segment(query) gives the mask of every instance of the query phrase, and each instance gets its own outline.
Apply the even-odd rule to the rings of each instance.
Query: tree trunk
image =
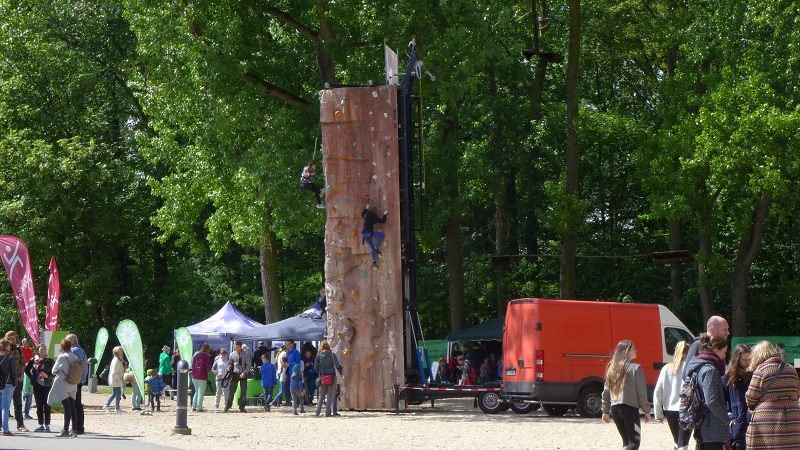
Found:
[[[764,232],[764,227],[771,200],[771,193],[763,192],[757,202],[753,215],[752,222],[748,231],[741,239],[738,247],[733,274],[732,285],[732,321],[731,332],[734,337],[747,337],[747,306],[750,269],[759,252]]]
[[[278,269],[277,240],[276,234],[272,231],[266,231],[262,238],[260,252],[260,269],[264,301],[265,319],[266,324],[272,323],[283,319],[279,279]]]
[[[577,204],[579,187],[579,144],[577,132],[575,128],[575,122],[578,117],[578,93],[581,27],[580,0],[569,0],[569,35],[568,58],[566,76],[567,130],[566,169],[566,194],[575,198],[573,205]],[[577,247],[577,233],[575,224],[570,224],[563,236],[562,254],[560,272],[560,298],[575,298],[575,266]]]
[[[463,257],[461,238],[460,214],[457,204],[459,194],[457,157],[448,154],[444,164],[445,176],[448,184],[449,204],[450,209],[448,218],[444,225],[446,260],[448,275],[451,333],[455,333],[467,327],[464,288]],[[460,141],[458,120],[452,114],[447,121],[448,125],[445,131],[445,141],[448,145],[448,149],[457,148],[457,145],[449,145]]]
[[[671,278],[672,300],[673,305],[678,305],[683,297],[683,290],[682,267],[682,263],[670,263]],[[674,220],[669,222],[669,247],[670,251],[677,251],[681,250],[680,221]]]
[[[505,214],[505,162],[502,141],[502,126],[499,120],[494,120],[492,139],[495,161],[495,183],[494,187],[495,213],[495,254],[499,256],[506,254],[506,240],[508,232],[507,221]],[[508,300],[504,284],[506,268],[505,264],[496,264],[496,279],[495,284],[496,304],[498,317],[504,316]],[[491,58],[489,67],[490,77],[489,94],[492,98],[497,95],[497,83],[495,69],[496,62]],[[496,118],[500,111],[494,111]]]
[[[463,256],[461,245],[461,239],[460,218],[458,213],[454,208],[449,218],[445,224],[445,233],[446,259],[448,274],[449,288],[451,333],[455,333],[466,328],[467,323],[464,290]]]

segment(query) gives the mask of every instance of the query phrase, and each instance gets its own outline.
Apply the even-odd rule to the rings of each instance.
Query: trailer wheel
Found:
[[[485,413],[490,414],[496,414],[500,412],[508,409],[508,405],[502,402],[498,394],[494,392],[483,392],[478,395],[478,405],[481,410]]]
[[[598,418],[602,416],[602,394],[597,388],[586,388],[581,391],[578,398],[577,407],[578,412],[582,417],[593,418]]]
[[[546,404],[542,406],[544,410],[548,416],[559,417],[563,416],[569,410],[569,406],[563,405],[552,405]]]
[[[540,405],[539,404],[520,402],[512,403],[510,405],[511,410],[518,414],[526,414],[539,409]]]

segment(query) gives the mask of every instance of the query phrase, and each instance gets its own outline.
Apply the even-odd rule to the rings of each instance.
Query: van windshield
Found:
[[[664,327],[664,341],[667,353],[672,356],[674,356],[675,348],[678,342],[685,341],[690,344],[694,342],[695,338],[690,333],[683,329],[670,327]]]

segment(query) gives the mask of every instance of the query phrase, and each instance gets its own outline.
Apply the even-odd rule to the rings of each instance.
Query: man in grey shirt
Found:
[[[235,341],[235,351],[231,353],[229,360],[229,371],[232,375],[228,390],[224,412],[226,412],[232,407],[233,401],[237,388],[240,388],[240,395],[238,404],[240,412],[246,412],[247,384],[247,376],[252,368],[252,362],[250,354],[242,349],[242,341]]]

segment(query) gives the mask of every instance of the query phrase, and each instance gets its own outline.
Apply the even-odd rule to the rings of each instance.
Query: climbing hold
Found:
[[[351,291],[351,295],[356,296],[358,292],[358,291]]]
[[[358,108],[358,104],[353,104],[353,106],[352,104],[353,108]]]
[[[389,135],[385,135],[385,140],[389,140],[390,138],[390,136]]]
[[[360,270],[359,273],[361,277],[362,275],[362,277],[366,276],[367,272],[366,270]]]
[[[390,177],[391,173],[389,172],[387,172],[386,175],[388,177]]]
[[[383,195],[382,198],[383,201],[386,201],[387,197],[386,195]]]
[[[369,111],[369,115],[373,115],[373,112],[371,111]]]
[[[373,91],[372,93],[373,97],[378,97],[378,95],[376,91]]]
[[[341,111],[336,110],[334,114],[336,118],[341,118],[342,116],[342,115]]]
[[[358,262],[359,265],[363,263],[363,260],[361,259],[359,259]]]
[[[351,354],[351,350],[349,349],[345,349],[343,353],[344,355],[348,355]]]
[[[338,252],[334,255],[338,258],[342,257],[342,253],[340,252]]]
[[[351,218],[354,217],[354,213],[351,212],[349,215]]]
[[[338,339],[342,339],[343,336],[341,332],[338,332],[337,335]]]
[[[357,142],[356,141],[352,141],[354,142],[352,143],[354,147],[357,146]]]
[[[394,271],[390,269],[388,272],[390,274],[394,273],[392,272]]]
[[[391,152],[387,152],[386,155],[389,156],[391,155]]]
[[[340,303],[338,307],[338,311],[341,312],[345,311],[344,310],[344,304],[342,303]]]
[[[377,166],[377,162],[374,161],[372,162],[373,166]]]
[[[341,280],[339,279],[337,279],[336,282],[336,284],[341,284]]]
[[[384,115],[383,113],[384,117],[388,117],[388,113],[384,113]]]
[[[337,210],[336,207],[333,207],[332,209],[332,213],[335,214],[336,214]]]
[[[371,127],[371,131],[374,131],[375,129],[375,127]]]
[[[377,179],[377,175],[373,175],[372,177],[373,179]]]
[[[350,232],[351,237],[355,237],[356,235],[356,230],[352,229],[354,230],[351,230],[351,234]]]
[[[341,125],[337,125],[337,129],[341,129]]]

